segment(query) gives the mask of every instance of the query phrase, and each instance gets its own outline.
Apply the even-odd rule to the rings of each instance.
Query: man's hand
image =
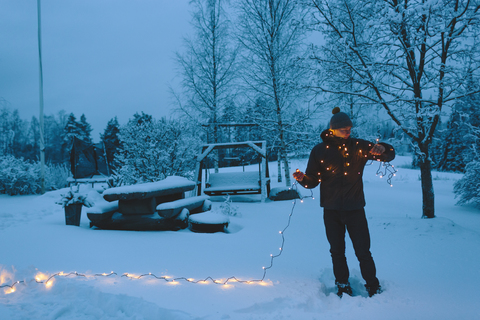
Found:
[[[304,177],[305,176],[303,172],[302,172],[298,169],[295,170],[297,171],[293,173],[293,177],[298,181],[302,181]]]
[[[375,144],[369,152],[370,154],[375,155],[380,155],[384,153],[385,151],[385,147],[383,145],[379,144]]]

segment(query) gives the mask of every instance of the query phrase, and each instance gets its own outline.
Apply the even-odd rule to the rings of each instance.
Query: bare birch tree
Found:
[[[235,66],[238,49],[234,46],[229,33],[230,23],[225,10],[227,0],[191,0],[193,8],[192,23],[195,33],[194,37],[184,39],[185,45],[185,53],[176,52],[176,60],[178,64],[182,90],[181,94],[174,93],[178,103],[178,108],[193,121],[198,121],[204,125],[208,124],[213,131],[211,135],[214,143],[218,143],[218,122],[226,105],[232,102],[235,90],[232,85],[235,78]]]
[[[303,60],[299,58],[304,47],[305,31],[302,24],[304,12],[298,1],[292,0],[238,0],[239,23],[239,40],[244,50],[243,58],[244,62],[243,80],[251,94],[253,102],[259,98],[263,100],[268,111],[268,118],[259,119],[260,125],[275,133],[279,151],[279,158],[283,162],[286,185],[290,185],[290,170],[288,160],[288,153],[287,131],[295,127],[295,121],[301,120],[296,118],[294,113],[303,92],[301,82],[308,77],[302,65]]]
[[[472,44],[473,30],[478,27],[480,2],[476,0],[382,0],[356,1],[346,0],[307,0],[311,9],[312,27],[335,40],[336,50],[320,51],[313,57],[320,67],[327,65],[351,69],[355,85],[354,89],[327,86],[320,78],[316,85],[318,91],[344,95],[351,95],[371,104],[381,106],[391,118],[411,140],[418,151],[423,201],[423,218],[434,218],[434,193],[431,169],[430,146],[442,112],[457,98],[474,92],[461,93],[466,81],[461,77],[462,59]],[[479,73],[478,62],[472,72]]]

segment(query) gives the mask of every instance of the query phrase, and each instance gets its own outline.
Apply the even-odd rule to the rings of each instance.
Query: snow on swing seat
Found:
[[[203,193],[210,195],[226,194],[249,193],[261,193],[261,185],[260,180],[259,173],[255,171],[251,171],[249,172],[235,172],[213,173],[210,174]]]

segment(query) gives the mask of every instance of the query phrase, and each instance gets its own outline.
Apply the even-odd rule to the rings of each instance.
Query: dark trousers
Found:
[[[354,250],[359,262],[362,276],[366,282],[366,286],[378,286],[379,282],[376,276],[376,268],[370,250],[370,238],[369,231],[364,209],[345,211],[324,209],[324,220],[327,238],[330,244],[330,249],[333,265],[333,269],[336,282],[341,283],[347,283],[349,278],[349,271],[345,255],[345,234],[347,230],[352,243]]]

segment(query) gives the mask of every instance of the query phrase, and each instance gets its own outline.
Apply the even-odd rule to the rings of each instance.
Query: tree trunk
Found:
[[[426,157],[420,161],[421,186],[422,190],[422,199],[423,203],[422,210],[423,208],[422,218],[435,218],[434,209],[434,195],[433,182],[431,170],[431,160],[427,157]]]
[[[277,182],[282,182],[282,178],[281,163],[281,154],[279,149],[277,152]]]
[[[282,161],[284,166],[284,170],[285,182],[286,186],[290,186],[291,184],[290,174],[290,170],[288,161],[288,157],[285,142],[282,140],[280,141],[281,145],[280,149],[281,159]]]

